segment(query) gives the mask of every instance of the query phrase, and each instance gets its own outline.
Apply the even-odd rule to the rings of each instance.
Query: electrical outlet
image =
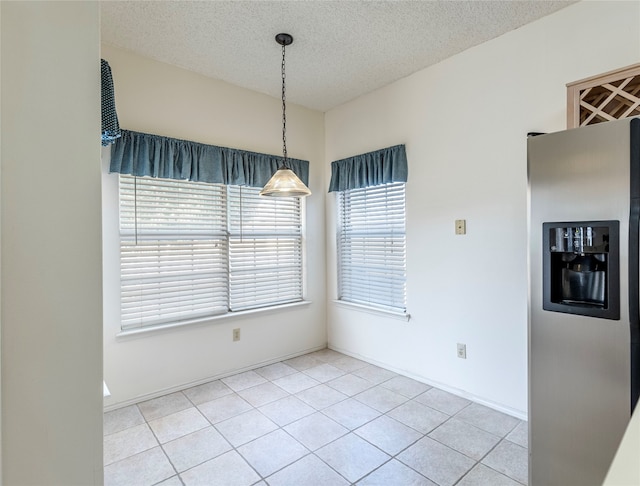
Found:
[[[233,341],[239,341],[240,339],[240,328],[235,328],[237,329],[233,329]]]
[[[455,234],[458,235],[465,235],[466,233],[466,220],[462,219],[458,220],[455,220]]]
[[[466,359],[466,344],[457,343],[457,357],[459,358]]]

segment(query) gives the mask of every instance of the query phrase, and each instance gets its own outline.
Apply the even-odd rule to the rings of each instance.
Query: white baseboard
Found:
[[[328,348],[338,352],[366,362],[374,365],[413,379],[420,382],[474,402],[481,404],[493,409],[527,422],[528,418],[527,412],[511,408],[504,405],[450,386],[401,369],[396,368],[388,364],[351,352],[329,344]]]
[[[522,420],[527,420],[527,413],[467,392],[404,370],[396,368],[386,363],[380,362],[371,358],[354,353],[348,351],[332,345],[325,345],[304,350],[256,363],[242,368],[230,370],[199,380],[155,391],[151,393],[138,396],[132,399],[106,405],[103,410],[106,412],[163,396],[236,374],[255,369],[323,349],[328,348],[341,353],[391,371],[445,391],[504,413]]]
[[[240,373],[260,368],[265,366],[320,350],[324,349],[328,346],[324,345],[289,354],[264,361],[252,364],[248,366],[223,372],[209,377],[194,381],[155,391],[151,393],[140,395],[134,398],[116,403],[111,403],[104,406],[104,413],[113,410],[135,404],[162,396],[180,391],[216,380]]]

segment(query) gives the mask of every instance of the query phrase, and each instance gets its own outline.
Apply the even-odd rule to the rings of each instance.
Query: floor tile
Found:
[[[374,384],[379,384],[399,375],[391,371],[378,367],[374,365],[368,365],[364,367],[351,372],[355,375],[365,379]]]
[[[174,476],[176,472],[159,446],[154,448],[132,456],[107,466],[104,469],[104,486],[150,486]]]
[[[314,387],[304,390],[296,394],[296,396],[317,410],[320,410],[347,399],[348,397],[342,393],[332,388],[325,385],[319,385]]]
[[[394,459],[383,465],[357,483],[357,486],[389,486],[393,485],[412,486],[438,486],[426,478],[400,462]]]
[[[504,437],[516,427],[520,421],[516,418],[476,403],[473,403],[455,415],[457,418],[496,435]]]
[[[388,412],[389,416],[418,431],[424,434],[428,433],[447,420],[449,416],[420,403],[415,401],[409,401]]]
[[[333,366],[342,370],[346,372],[352,372],[363,368],[370,365],[365,362],[352,357],[344,356],[331,362]]]
[[[402,376],[396,376],[382,383],[384,387],[409,398],[413,398],[428,390],[430,386],[410,378]]]
[[[373,384],[365,379],[352,374],[347,374],[332,380],[326,383],[329,386],[349,396],[355,395],[373,386]]]
[[[165,443],[206,427],[210,425],[203,415],[199,412],[197,408],[193,407],[192,408],[171,414],[155,420],[150,421],[149,425],[161,444]]]
[[[132,405],[104,413],[103,420],[103,435],[109,435],[134,426],[140,425],[145,423],[145,420],[136,405]]]
[[[298,370],[284,363],[280,362],[256,369],[255,371],[266,379],[271,381],[297,372]]]
[[[457,486],[521,486],[521,484],[502,474],[482,464],[478,464],[457,483]]]
[[[307,449],[284,431],[280,429],[272,432],[238,448],[238,451],[245,459],[261,476],[265,477],[296,461],[310,452]]]
[[[528,422],[522,420],[506,437],[506,439],[523,447],[528,448]]]
[[[432,408],[453,416],[471,403],[470,401],[434,387],[428,390],[414,399]]]
[[[303,355],[284,361],[283,363],[299,371],[303,371],[316,366],[320,365],[324,363],[324,361],[309,355]]]
[[[382,416],[353,431],[358,435],[390,455],[394,456],[421,438],[422,434],[411,428],[387,416]]]
[[[183,484],[178,475],[177,475],[158,483],[157,483],[153,486],[183,486]]]
[[[321,383],[324,383],[331,380],[339,377],[347,373],[346,372],[327,363],[326,363],[310,368],[302,372],[315,379]]]
[[[186,486],[210,486],[214,485],[235,486],[248,486],[253,484],[261,479],[258,475],[235,450],[229,452],[186,471],[180,475]]]
[[[436,440],[461,453],[476,460],[480,460],[500,441],[499,437],[482,430],[472,425],[454,418],[452,418],[437,428],[428,436]]]
[[[380,416],[380,412],[354,399],[348,399],[325,409],[322,412],[337,422],[351,430],[355,429]]]
[[[233,390],[232,390],[219,380],[210,382],[187,389],[183,392],[193,404],[198,405],[233,393]]]
[[[197,485],[298,486],[376,486],[447,486],[455,484],[462,486],[515,486],[528,481],[528,424],[508,415],[385,369],[328,349],[322,350],[234,375],[104,414],[104,469],[106,485],[167,486]]]
[[[253,408],[250,404],[235,393],[198,405],[198,408],[205,417],[213,424],[223,421],[245,412]]]
[[[108,435],[104,436],[104,465],[108,465],[133,455],[158,446],[158,442],[146,423],[136,426]]]
[[[442,486],[450,486],[454,484],[469,470],[475,465],[475,461],[427,437],[425,437],[397,456],[399,460],[431,480]]]
[[[182,392],[177,392],[140,403],[137,405],[140,411],[147,421],[150,421],[192,407],[193,405]]]
[[[221,379],[223,383],[233,390],[237,392],[266,382],[266,379],[254,371],[247,371],[242,373],[237,374]]]
[[[346,428],[320,413],[316,413],[289,424],[283,429],[310,450],[313,451],[333,441],[349,432]]]
[[[327,348],[311,353],[308,355],[326,362],[330,363],[336,360],[344,357],[345,355],[336,351]]]
[[[259,407],[268,403],[275,401],[289,395],[286,391],[270,382],[267,382],[238,392],[238,395],[255,407]]]
[[[365,391],[353,397],[357,400],[383,413],[385,413],[409,400],[405,397],[392,391],[380,386],[376,386]]]
[[[231,446],[214,427],[210,426],[169,442],[163,445],[163,449],[178,472],[182,472],[231,450]]]
[[[528,450],[514,443],[507,441],[503,441],[482,460],[483,464],[521,483],[527,484],[528,480]]]
[[[318,381],[299,371],[298,373],[289,375],[275,380],[272,382],[277,385],[289,393],[294,394],[320,384]]]
[[[390,459],[389,456],[354,434],[348,434],[316,451],[316,455],[351,482],[355,482],[371,472]]]
[[[259,411],[254,409],[215,425],[216,429],[235,447],[237,447],[266,434],[278,428],[278,426]]]
[[[350,483],[313,454],[309,454],[296,462],[267,478],[269,486],[349,486]]]
[[[260,411],[274,422],[280,426],[286,425],[303,417],[314,413],[316,410],[299,399],[293,396],[289,396],[266,405],[259,408]]]

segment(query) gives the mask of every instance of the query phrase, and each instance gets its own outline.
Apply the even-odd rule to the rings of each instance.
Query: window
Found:
[[[302,220],[301,201],[297,198],[260,198],[258,188],[120,175],[120,231],[121,327],[125,330],[209,317],[226,313],[298,301],[302,300]]]
[[[338,193],[339,224],[337,237],[338,259],[338,298],[343,301],[396,312],[406,312],[405,211],[405,182],[397,182],[361,188],[345,190]]]
[[[302,235],[301,202],[300,198],[268,198],[259,196],[260,188],[236,186],[228,186],[229,237],[229,273],[230,311],[236,311],[290,302],[302,299]]]

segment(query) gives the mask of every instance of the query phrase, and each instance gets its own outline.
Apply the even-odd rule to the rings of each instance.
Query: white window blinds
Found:
[[[338,259],[338,298],[344,301],[399,312],[406,312],[406,264],[405,241],[405,183],[399,182],[342,191],[338,193],[339,224],[337,237]]]
[[[300,198],[267,198],[259,196],[260,188],[233,186],[228,186],[229,222],[229,276],[230,310],[236,311],[302,300],[302,227]]]
[[[298,198],[275,199],[259,198],[259,188],[254,188],[120,175],[121,326],[123,330],[196,319],[236,311],[302,300],[302,242],[301,203]]]
[[[121,329],[127,329],[189,319],[227,312],[227,247],[225,201],[225,188],[221,185],[135,177],[120,175],[121,286]]]

